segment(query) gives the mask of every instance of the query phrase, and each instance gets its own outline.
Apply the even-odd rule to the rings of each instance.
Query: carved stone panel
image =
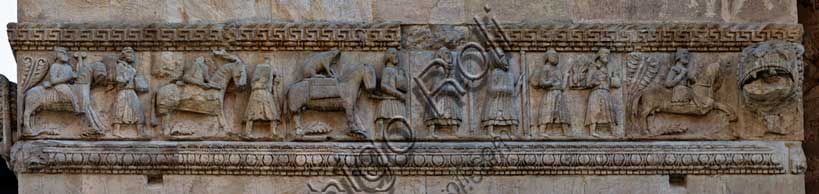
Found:
[[[685,21],[655,23],[625,22],[567,22],[537,23],[541,18],[508,23],[509,8],[519,6],[500,1],[478,5],[468,0],[429,5],[457,15],[451,4],[464,4],[459,17],[437,23],[370,21],[386,13],[372,13],[365,22],[335,21],[272,22],[265,19],[229,22],[176,23],[116,24],[90,23],[11,23],[8,28],[11,46],[15,51],[19,77],[16,85],[0,77],[0,104],[4,144],[0,151],[17,173],[35,176],[46,174],[103,174],[113,176],[148,175],[145,181],[162,184],[162,175],[202,177],[236,175],[314,178],[318,176],[347,178],[305,186],[312,194],[333,187],[368,193],[389,192],[397,179],[427,177],[424,184],[448,177],[484,178],[498,182],[543,175],[604,177],[655,176],[669,179],[667,186],[682,192],[688,176],[711,176],[737,181],[735,176],[776,177],[798,180],[806,168],[801,143],[803,132],[802,83],[802,27],[788,23],[708,23]],[[386,5],[381,1],[353,1],[362,7]],[[457,23],[465,13],[476,14],[468,23]],[[379,176],[366,184],[351,184],[347,182]],[[199,13],[186,1],[177,6]],[[371,192],[354,187],[380,185]],[[462,183],[452,183],[452,188],[470,188]],[[565,6],[590,4],[582,0]],[[499,5],[499,14],[487,5]],[[422,2],[406,3],[410,5],[428,5]]]

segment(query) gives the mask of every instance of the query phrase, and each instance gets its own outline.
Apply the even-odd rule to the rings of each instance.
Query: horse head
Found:
[[[232,78],[235,85],[240,89],[246,88],[248,80],[247,71],[247,64],[242,61],[237,55],[227,53],[224,49],[213,51],[214,55],[227,61],[228,62],[220,67],[214,74],[211,78],[211,82],[215,83],[218,87],[222,88],[226,88]]]
[[[243,89],[247,87],[248,78],[247,71],[247,66],[248,65],[243,62],[239,61],[238,63],[233,63],[232,69],[231,70],[234,83],[238,88]]]
[[[370,91],[374,91],[376,88],[376,79],[377,79],[375,71],[374,65],[370,64],[363,64],[364,74],[363,76],[364,80],[363,80],[365,87],[366,90]]]
[[[370,91],[374,91],[377,85],[376,82],[376,75],[374,65],[368,64],[345,64],[342,73],[340,77],[340,81],[344,83],[358,85],[363,83],[365,90]]]

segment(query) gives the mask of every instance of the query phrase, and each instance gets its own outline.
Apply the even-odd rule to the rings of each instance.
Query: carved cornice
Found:
[[[348,23],[261,23],[239,24],[165,24],[143,25],[69,24],[57,24],[9,23],[8,28],[9,40],[14,51],[50,51],[56,46],[66,47],[72,50],[105,51],[115,51],[123,47],[132,47],[140,51],[205,51],[220,47],[238,51],[266,51],[287,50],[294,51],[305,50],[309,51],[324,50],[335,47],[345,50],[384,50],[391,47],[401,47],[401,25],[394,23],[356,24]],[[552,48],[558,51],[593,51],[604,47],[616,52],[643,51],[673,51],[679,48],[686,48],[692,51],[703,52],[737,52],[752,44],[775,39],[791,42],[801,42],[803,31],[802,26],[797,24],[727,24],[705,23],[678,23],[674,24],[507,24],[503,27],[512,44],[505,47],[509,51],[545,51]],[[500,37],[496,30],[495,37]]]
[[[123,25],[89,24],[53,24],[9,23],[8,28],[9,40],[14,51],[27,51],[50,50],[55,46],[66,47],[72,50],[105,51],[114,51],[124,47],[131,47],[140,51],[190,51],[211,50],[218,47],[224,47],[234,50],[263,51],[268,50],[325,50],[335,47],[345,50],[383,50],[400,45],[400,25],[393,23],[360,24],[356,23],[265,23],[243,24],[175,24],[131,26]]]
[[[506,50],[545,51],[552,48],[558,51],[592,51],[601,48],[607,48],[613,51],[623,52],[636,51],[673,51],[679,48],[686,48],[692,51],[703,52],[737,52],[752,44],[775,39],[798,43],[802,40],[803,29],[801,25],[795,24],[740,24],[678,23],[676,24],[545,24],[541,25],[529,24],[505,25],[503,28],[509,39],[511,45],[506,46]],[[504,45],[501,38],[495,38],[499,45]],[[495,31],[495,37],[501,37],[499,32]]]
[[[646,174],[781,174],[788,173],[788,166],[805,165],[790,159],[792,154],[802,155],[801,150],[790,152],[788,146],[781,142],[637,142],[630,143],[600,142],[529,143],[521,142],[503,143],[417,143],[409,153],[400,154],[390,152],[385,149],[371,149],[363,152],[370,143],[243,143],[221,142],[91,142],[69,141],[29,141],[16,144],[12,162],[17,172],[32,173],[149,174],[153,173],[170,174],[278,175],[340,175],[342,171],[367,170],[385,170],[374,165],[366,165],[363,161],[374,158],[387,158],[391,161],[402,161],[387,164],[389,173],[396,175],[466,175],[475,174],[498,175],[619,175]]]

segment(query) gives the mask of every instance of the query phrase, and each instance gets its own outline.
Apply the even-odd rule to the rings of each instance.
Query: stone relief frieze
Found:
[[[729,106],[715,100],[716,90],[720,89],[721,83],[717,83],[720,71],[720,63],[714,63],[695,66],[689,51],[685,49],[678,49],[673,57],[673,64],[668,66],[665,75],[657,74],[657,64],[653,63],[650,58],[645,62],[641,63],[630,64],[629,68],[637,68],[628,74],[634,85],[630,86],[635,93],[630,97],[631,115],[634,119],[636,127],[642,129],[642,133],[647,136],[687,133],[690,129],[683,126],[668,125],[654,118],[660,114],[704,116],[714,111],[721,113],[725,121],[732,122],[737,120],[735,111]],[[657,84],[647,84],[648,81],[641,83],[641,80],[656,80]],[[636,74],[642,69],[647,69],[644,74]],[[694,68],[700,68],[695,73]]]
[[[319,121],[312,123],[308,126],[303,126],[303,121],[301,117],[302,112],[307,110],[326,111],[343,111],[345,115],[347,135],[354,137],[365,137],[369,136],[369,131],[362,126],[362,121],[356,114],[356,106],[360,96],[360,90],[372,91],[376,90],[376,75],[374,66],[370,64],[337,64],[341,52],[336,49],[315,54],[306,60],[302,67],[303,74],[301,80],[288,86],[287,93],[287,110],[291,112],[294,118],[297,135],[301,136],[332,135],[333,129],[326,124]],[[341,66],[339,71],[333,70],[332,66]]]
[[[36,124],[45,122],[36,122],[32,116],[39,112],[54,112],[58,114],[81,115],[80,119],[84,120],[87,126],[91,126],[91,130],[83,131],[82,136],[95,136],[103,134],[107,131],[107,124],[104,124],[99,115],[91,105],[92,99],[90,92],[92,84],[104,82],[107,71],[106,64],[99,62],[89,64],[85,62],[86,54],[81,52],[73,54],[77,61],[74,65],[70,63],[71,56],[66,48],[59,47],[54,50],[53,61],[50,65],[45,58],[40,58],[35,62],[30,58],[23,59],[26,64],[21,71],[27,74],[20,78],[22,87],[20,89],[24,96],[22,110],[23,132],[23,136],[43,136],[60,135],[62,127],[52,126],[48,127],[36,126]]]
[[[207,61],[204,57],[200,56],[192,64],[185,66],[181,79],[158,88],[154,98],[156,115],[161,118],[161,124],[165,135],[176,136],[186,136],[199,135],[210,136],[220,134],[236,133],[226,125],[224,98],[230,84],[236,85],[235,89],[244,89],[247,85],[247,65],[236,55],[230,54],[223,50],[216,50],[212,52],[213,56],[223,59],[227,62],[219,66],[213,73],[209,73]],[[204,123],[215,120],[215,124],[201,126],[179,122],[174,116],[181,113],[193,114],[195,118]],[[204,131],[200,129],[207,129],[210,131]]]
[[[15,161],[24,172],[141,173],[162,171],[183,174],[206,174],[211,163],[243,169],[235,172],[219,169],[215,174],[308,175],[331,174],[319,167],[339,165],[334,156],[346,156],[359,144],[381,138],[406,143],[424,142],[418,153],[418,164],[399,166],[397,174],[447,173],[447,169],[470,167],[468,156],[440,155],[446,152],[480,155],[480,147],[498,139],[514,141],[521,152],[489,174],[630,174],[623,168],[634,168],[638,174],[778,174],[803,172],[801,150],[782,152],[782,145],[759,143],[741,144],[716,142],[693,146],[671,143],[659,145],[635,144],[630,140],[800,140],[801,127],[785,123],[800,123],[801,48],[797,43],[802,29],[791,25],[771,25],[633,24],[509,25],[475,17],[476,25],[456,26],[443,30],[455,34],[443,43],[426,44],[422,38],[412,40],[421,46],[404,46],[401,24],[248,24],[104,27],[88,29],[71,26],[24,24],[10,25],[11,43],[17,52],[21,74],[15,94],[20,118],[13,122],[3,119],[3,142],[18,140],[32,141],[16,149],[31,154]],[[542,141],[618,141],[603,145],[548,143]],[[218,150],[200,161],[194,153],[211,147]],[[192,165],[201,170],[173,169],[173,165]],[[185,151],[166,153],[161,150],[172,146]],[[145,153],[123,154],[132,149],[145,149]],[[130,142],[134,147],[117,145],[111,141]],[[103,163],[99,170],[89,170],[88,165]],[[286,169],[306,165],[310,168],[299,170]],[[91,149],[107,145],[111,150]],[[717,165],[718,169],[696,170]],[[139,168],[119,169],[118,165]],[[95,153],[81,152],[88,147]],[[218,140],[222,147],[209,143]],[[583,149],[598,149],[594,154]]]
[[[619,53],[603,48],[593,52],[559,52],[551,50],[544,53],[504,52],[500,47],[488,48],[477,42],[468,42],[452,51],[444,46],[437,51],[408,51],[392,48],[382,52],[343,51],[339,48],[317,53],[303,52],[299,57],[283,59],[274,53],[229,52],[219,48],[205,55],[170,52],[141,52],[126,46],[119,52],[70,53],[66,48],[58,48],[53,55],[43,52],[21,60],[22,70],[28,73],[21,77],[20,87],[22,136],[36,139],[150,139],[163,138],[197,140],[209,139],[265,141],[353,141],[381,135],[386,129],[385,120],[401,118],[411,125],[418,138],[433,140],[482,140],[509,133],[513,139],[528,140],[598,139],[615,140],[624,138],[667,139],[702,139],[761,138],[756,129],[785,139],[798,134],[788,132],[792,127],[775,124],[795,112],[771,105],[789,102],[801,80],[789,78],[802,74],[793,64],[799,51],[759,51],[771,45],[742,56],[714,58],[711,54],[679,49],[675,52],[641,52]],[[760,128],[743,131],[741,126],[748,125],[734,122],[761,114]],[[731,69],[743,72],[738,74],[745,81],[734,85],[728,81]],[[786,61],[784,65],[758,65],[765,61]],[[53,127],[67,123],[73,127],[62,129]],[[77,117],[67,121],[60,116]],[[686,121],[699,124],[683,126]],[[245,56],[255,62],[245,62]]]

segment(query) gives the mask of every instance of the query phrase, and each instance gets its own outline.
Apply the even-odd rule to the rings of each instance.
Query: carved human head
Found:
[[[451,53],[448,48],[444,47],[441,47],[436,53],[435,57],[443,60],[447,63],[452,63],[452,57]]]
[[[490,60],[493,64],[495,68],[499,68],[503,70],[508,70],[509,66],[509,56],[501,52],[490,52]]]
[[[213,52],[214,56],[220,57],[221,58],[231,63],[240,62],[241,60],[236,55],[230,54],[223,48],[219,48],[221,49],[215,50]]]
[[[609,58],[610,50],[608,49],[603,48],[603,49],[598,50],[597,55],[597,60],[601,61],[599,62],[607,63],[609,62]]]
[[[136,57],[134,49],[130,47],[126,47],[124,48],[123,48],[120,54],[120,60],[121,60],[128,63],[132,63],[135,61]]]
[[[53,50],[55,50],[56,58],[56,62],[63,63],[67,63],[70,59],[70,57],[66,48],[62,47],[57,47]]]
[[[207,65],[205,57],[201,56],[200,56],[196,58],[194,62],[194,64],[202,64]]]
[[[386,65],[398,66],[398,53],[397,49],[393,48],[388,48],[385,54],[385,60]]]
[[[678,62],[683,64],[686,65],[690,62],[690,56],[691,58],[689,51],[686,49],[677,49],[675,56],[675,60]]]
[[[545,54],[545,64],[550,65],[557,65],[559,60],[559,57],[557,52],[553,49],[549,49]]]

